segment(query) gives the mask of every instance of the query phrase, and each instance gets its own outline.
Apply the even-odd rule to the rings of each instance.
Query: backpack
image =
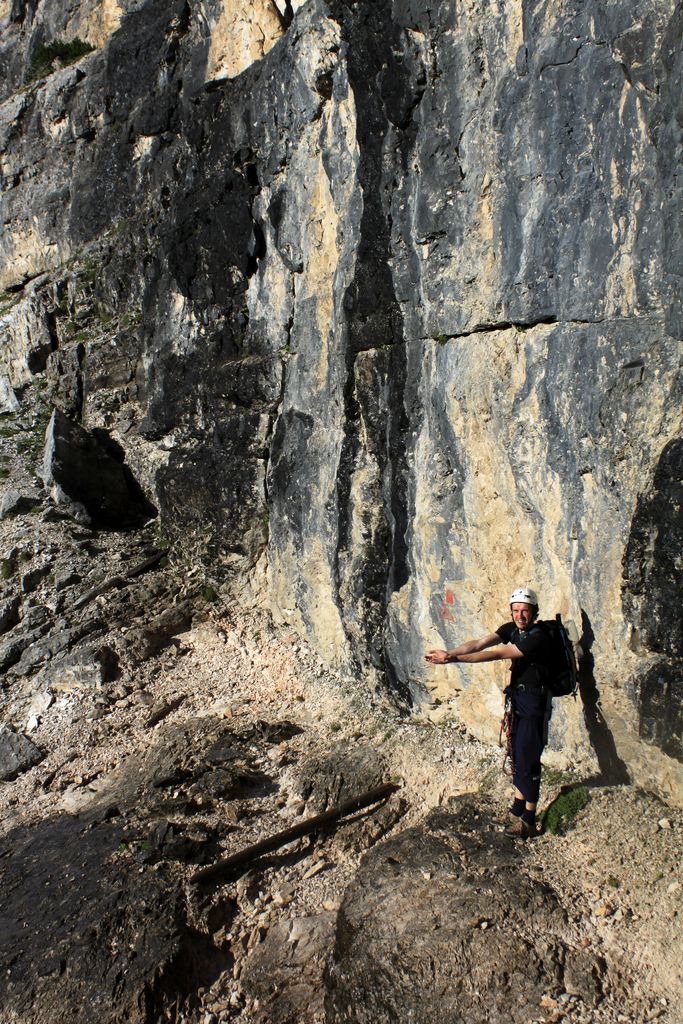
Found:
[[[554,697],[572,695],[576,699],[577,687],[577,664],[574,646],[558,612],[554,620],[543,620],[536,623],[544,632],[550,641],[550,659],[547,669],[546,685]]]

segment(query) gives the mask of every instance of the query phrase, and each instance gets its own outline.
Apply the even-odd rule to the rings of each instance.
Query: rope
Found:
[[[515,713],[509,696],[506,696],[503,715],[500,723],[499,740],[499,746],[503,746],[502,738],[505,734],[505,748],[502,765],[502,769],[504,773],[514,777],[515,769],[512,740],[515,721]]]

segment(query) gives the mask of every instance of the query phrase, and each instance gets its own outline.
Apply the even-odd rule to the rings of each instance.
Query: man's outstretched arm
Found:
[[[500,660],[510,660],[524,657],[522,651],[514,644],[501,644],[498,636],[498,645],[491,650],[485,650],[480,652],[466,653],[462,655],[457,654],[449,660],[457,662],[472,663],[493,661]]]
[[[424,658],[430,663],[439,665],[459,661],[465,661],[469,662],[497,660],[502,657],[521,657],[522,655],[514,645],[502,645],[500,635],[493,633],[478,639],[469,640],[451,650],[429,650]],[[486,650],[497,645],[506,648],[514,648],[516,655],[510,654],[502,655]]]

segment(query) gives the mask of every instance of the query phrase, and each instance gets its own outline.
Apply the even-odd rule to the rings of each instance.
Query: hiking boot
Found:
[[[536,825],[530,825],[521,818],[515,818],[513,822],[503,831],[505,835],[517,838],[527,839],[537,836],[539,832]]]

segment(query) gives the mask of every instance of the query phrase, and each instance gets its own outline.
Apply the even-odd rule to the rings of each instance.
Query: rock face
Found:
[[[426,669],[422,651],[496,628],[507,617],[506,598],[515,584],[533,583],[542,594],[542,615],[572,618],[587,650],[581,694],[600,705],[601,748],[572,701],[556,706],[549,757],[587,760],[610,745],[634,777],[670,799],[683,802],[680,705],[681,629],[673,626],[680,478],[680,148],[681,8],[671,0],[649,0],[636,16],[626,0],[601,8],[506,1],[495,8],[383,0],[272,5],[120,3],[90,36],[76,26],[92,22],[92,4],[12,4],[3,23],[0,57],[8,71],[0,120],[4,174],[0,372],[13,388],[44,373],[58,404],[88,427],[108,429],[161,514],[165,530],[220,572],[250,573],[252,591],[314,641],[324,658],[416,702],[453,695],[455,712],[483,737],[497,731],[502,675],[490,668]],[[80,33],[100,49],[20,91],[37,43]]]

